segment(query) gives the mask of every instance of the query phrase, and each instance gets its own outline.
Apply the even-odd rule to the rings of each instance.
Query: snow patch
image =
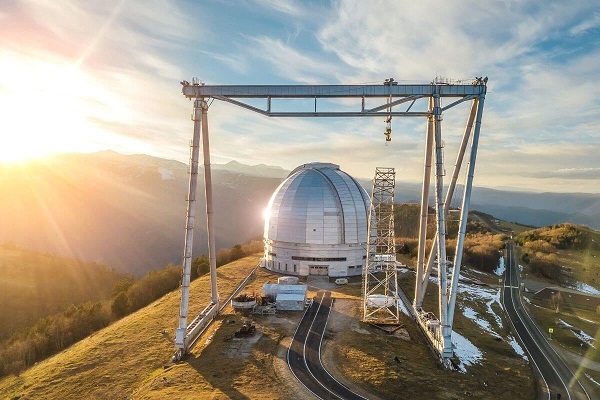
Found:
[[[497,276],[501,276],[504,274],[505,270],[505,266],[504,257],[500,257],[498,266],[494,272]]]
[[[407,316],[411,316],[404,303],[401,299],[398,299],[397,304],[398,302],[398,307],[401,312]]]
[[[600,382],[597,381],[592,378],[589,374],[585,373],[585,376],[592,382],[598,386],[600,386]]]
[[[566,329],[570,329],[574,327],[561,319],[558,319],[557,324],[560,328]]]
[[[470,341],[466,338],[455,331],[453,331],[452,336],[452,342],[454,346],[454,353],[459,360],[458,367],[461,373],[466,373],[466,367],[471,365],[476,364],[483,360],[483,355],[481,351]]]
[[[163,167],[158,167],[158,172],[160,173],[162,181],[163,180],[175,180],[174,171]]]
[[[481,329],[494,335],[495,336],[500,336],[493,331],[489,322],[479,317],[479,314],[473,309],[469,307],[465,307],[463,310],[463,315],[477,324]]]
[[[405,273],[411,271],[411,270],[406,267],[402,266],[397,266],[396,269],[397,272],[400,273]]]
[[[487,273],[482,271],[480,271],[476,269],[472,268],[473,269],[469,269],[468,272],[470,272],[478,274],[482,274],[487,275]]]
[[[573,285],[570,285],[569,288],[573,289],[589,294],[596,295],[600,295],[600,290],[599,290],[592,286],[586,283],[581,282],[577,282]]]
[[[500,289],[488,288],[475,285],[468,285],[459,283],[459,287],[458,290],[461,295],[462,299],[469,299],[475,301],[480,301],[482,300],[486,302],[487,310],[488,312],[494,319],[499,328],[503,327],[502,319],[493,309],[493,305],[497,304],[497,306],[503,309],[500,299]]]
[[[528,361],[528,358],[524,351],[517,341],[511,336],[508,337],[508,342],[515,352],[519,355],[526,361]]]
[[[577,332],[576,330],[571,330],[574,335],[581,341],[594,348],[596,348],[593,343],[595,342],[595,339],[591,336],[582,331]]]

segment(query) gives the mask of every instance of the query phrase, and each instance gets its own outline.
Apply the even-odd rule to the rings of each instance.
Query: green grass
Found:
[[[600,232],[581,225],[563,224],[558,226],[546,227],[526,232],[518,237],[516,241],[524,242],[520,252],[537,253],[552,258],[554,263],[563,267],[563,272],[567,281],[573,282],[577,281],[586,283],[600,289]],[[528,240],[534,239],[548,244],[543,252]],[[573,239],[574,243],[568,241]]]
[[[90,301],[94,302],[109,299],[116,283],[128,277],[95,262],[85,262],[80,260],[18,248],[13,245],[0,245],[0,316],[0,340],[9,339],[12,335],[23,333],[42,318],[61,312],[70,306]]]
[[[531,298],[531,303],[538,306],[528,306],[528,310],[538,323],[538,324],[544,332],[548,332],[548,327],[553,329],[552,339],[565,348],[574,353],[578,354],[581,350],[580,341],[569,329],[561,329],[558,325],[559,319],[577,328],[582,330],[590,336],[595,337],[600,341],[600,320],[597,314],[592,313],[587,310],[583,310],[574,306],[567,301],[559,307],[558,313],[551,309],[547,308],[549,305]],[[594,361],[600,362],[600,351],[584,344],[583,351],[584,356]]]

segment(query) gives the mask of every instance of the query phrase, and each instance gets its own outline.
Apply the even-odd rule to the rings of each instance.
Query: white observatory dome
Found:
[[[370,204],[369,196],[356,180],[341,170],[338,165],[327,163],[309,163],[298,167],[280,184],[271,197],[266,214],[264,235],[265,243],[265,256],[262,265],[271,270],[294,275],[325,275],[336,277],[360,275],[366,254],[367,222]]]

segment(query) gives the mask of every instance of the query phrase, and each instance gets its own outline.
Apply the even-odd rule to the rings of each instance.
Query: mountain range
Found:
[[[13,243],[21,247],[102,263],[123,272],[141,275],[150,270],[181,261],[185,224],[188,181],[188,166],[180,162],[143,155],[124,155],[109,151],[90,154],[65,154],[25,164],[5,164],[0,167],[0,243]],[[263,212],[272,193],[289,172],[280,167],[261,164],[250,166],[232,161],[226,164],[213,164],[213,191],[217,248],[228,247],[262,235]],[[600,194],[517,192],[476,187],[473,191],[471,208],[492,214],[501,219],[539,226],[569,221],[600,229]],[[207,241],[204,214],[205,206],[202,173],[200,173],[194,246],[194,256],[206,253]],[[420,199],[421,184],[396,182],[396,202],[416,202]],[[369,193],[372,183],[366,179],[358,179]]]

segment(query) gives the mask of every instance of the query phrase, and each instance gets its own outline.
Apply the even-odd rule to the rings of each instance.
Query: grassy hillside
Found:
[[[527,231],[520,234],[515,238],[515,242],[521,246],[521,259],[528,267],[527,271],[553,281],[568,284],[574,284],[579,281],[588,284],[596,288],[600,288],[600,233],[584,226],[566,223]]]
[[[103,265],[91,262],[86,262],[50,254],[45,254],[22,249],[12,245],[0,245],[0,322],[0,341],[34,324],[38,319],[58,312],[70,305],[90,301],[99,301],[109,298],[114,288],[115,284],[126,277]]]
[[[415,203],[401,203],[394,206],[395,233],[395,237],[417,238],[420,221],[420,205]],[[476,216],[482,214],[475,211],[470,211],[467,225],[467,233],[483,233],[492,231]],[[448,236],[456,236],[458,231],[460,214],[460,210],[451,210],[448,215],[447,220]],[[431,238],[435,235],[436,227],[435,208],[429,207],[428,215],[429,214],[427,230],[427,237]]]
[[[120,320],[108,327],[77,343],[66,350],[36,365],[17,376],[11,376],[0,380],[0,392],[5,398],[38,399],[79,398],[99,398],[122,399],[134,397],[137,390],[152,381],[153,376],[162,371],[165,363],[173,354],[173,337],[178,318],[180,293],[176,290],[139,311]],[[221,298],[226,298],[258,262],[259,255],[247,257],[219,268],[219,289]],[[190,315],[198,314],[208,303],[210,296],[209,276],[203,276],[192,282],[190,292]],[[173,367],[174,369],[189,368],[189,363]]]

